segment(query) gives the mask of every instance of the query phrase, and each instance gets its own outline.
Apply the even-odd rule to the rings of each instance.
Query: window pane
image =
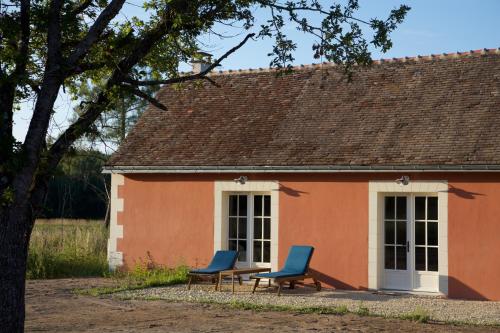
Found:
[[[425,245],[425,222],[415,222],[415,245]]]
[[[390,221],[385,221],[385,244],[394,244],[395,242],[395,232],[394,227],[395,229],[394,223],[396,222]]]
[[[385,269],[394,269],[395,267],[395,247],[393,246],[385,246]]]
[[[265,241],[264,243],[264,247],[263,252],[264,250],[263,257],[263,262],[269,263],[270,261],[270,241]]]
[[[262,246],[262,242],[260,241],[254,241],[253,244],[253,261],[256,262],[262,262],[262,249],[261,251]]]
[[[425,271],[425,247],[415,247],[415,269],[421,271]]]
[[[239,255],[238,260],[241,261],[247,261],[246,256],[247,242],[245,241],[240,241],[242,240],[238,241],[238,247]]]
[[[271,219],[269,218],[264,218],[264,239],[269,239],[271,238],[270,233],[271,235]]]
[[[230,240],[228,244],[228,249],[231,250],[237,250],[237,241],[235,240]]]
[[[402,219],[406,220],[406,212],[407,212],[406,208],[407,204],[407,200],[406,197],[397,197],[397,207],[396,211],[397,219]]]
[[[393,197],[385,197],[385,219],[394,219],[395,217],[395,198]]]
[[[264,198],[264,215],[267,216],[271,216],[271,197],[269,195],[265,195]]]
[[[438,245],[438,223],[436,222],[427,222],[427,245]]]
[[[430,220],[438,220],[438,198],[436,197],[428,197],[427,199],[428,201],[427,206],[428,204],[427,211],[427,219]]]
[[[239,218],[238,233],[238,238],[242,238],[245,239],[247,234],[247,219],[245,218]]]
[[[257,239],[261,239],[262,237],[262,218],[254,218],[254,238]]]
[[[396,247],[396,269],[401,270],[406,270],[407,266],[407,255],[406,246],[400,246]]]
[[[424,220],[425,218],[425,202],[426,197],[415,197],[415,219],[418,220]]]
[[[406,246],[407,238],[407,232],[406,228],[408,223],[399,221],[397,222],[396,223],[396,240],[397,244]]]
[[[254,216],[262,216],[262,197],[261,195],[258,195],[254,196]]]
[[[230,195],[229,198],[229,216],[237,216],[237,197],[239,196],[234,195]]]
[[[438,248],[427,248],[428,254],[428,259],[427,257],[428,263],[428,271],[438,271]]]
[[[243,195],[239,196],[239,216],[247,216],[247,196]]]
[[[237,238],[237,218],[229,218],[229,238]]]

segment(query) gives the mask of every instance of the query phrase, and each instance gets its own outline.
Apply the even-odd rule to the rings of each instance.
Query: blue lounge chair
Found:
[[[284,283],[289,281],[290,285],[290,289],[293,289],[296,281],[309,278],[313,279],[315,285],[317,290],[321,291],[321,285],[313,275],[309,271],[309,265],[314,249],[312,246],[292,246],[290,250],[284,266],[280,271],[268,273],[262,273],[252,276],[251,278],[256,280],[252,293],[254,293],[259,283],[260,279],[264,278],[273,279],[278,285],[278,296],[281,295],[281,290]]]
[[[208,267],[201,269],[191,270],[188,274],[189,278],[188,285],[188,290],[189,290],[194,279],[210,279],[215,282],[215,291],[218,288],[219,272],[227,270],[233,269],[235,264],[238,257],[238,251],[220,250],[215,253]]]

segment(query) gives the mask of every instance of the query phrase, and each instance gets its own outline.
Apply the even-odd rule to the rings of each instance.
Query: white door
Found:
[[[412,198],[414,210],[413,219],[413,232],[414,250],[413,259],[414,265],[413,290],[435,292],[439,291],[439,267],[438,256],[439,252],[438,233],[439,226],[438,215],[438,197],[434,195],[414,195]]]
[[[270,267],[271,257],[271,195],[264,193],[237,193],[228,195],[229,204],[228,221],[228,250],[239,250],[238,267]]]
[[[407,196],[384,196],[384,217],[383,221],[384,229],[384,288],[388,289],[407,290],[412,289],[411,264],[409,257],[411,233],[410,211]]]
[[[383,219],[384,239],[384,270],[383,288],[399,290],[409,290],[435,292],[439,291],[438,256],[439,245],[438,240],[438,196],[432,195],[410,194],[412,195],[385,195],[384,200],[384,215]]]

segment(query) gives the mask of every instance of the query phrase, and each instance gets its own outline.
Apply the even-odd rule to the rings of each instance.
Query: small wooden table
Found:
[[[238,279],[240,285],[242,284],[241,279],[241,275],[246,274],[250,274],[264,272],[271,272],[271,268],[261,268],[255,267],[257,268],[236,268],[231,270],[227,270],[219,272],[219,277],[218,281],[219,285],[219,291],[222,291],[222,279],[226,276],[231,276],[232,288],[232,293],[234,294],[235,289],[234,284],[234,280],[235,276],[239,278]],[[269,282],[270,284],[270,279]]]

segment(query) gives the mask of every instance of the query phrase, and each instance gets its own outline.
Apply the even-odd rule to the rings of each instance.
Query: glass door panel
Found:
[[[270,247],[271,241],[270,237],[271,219],[271,206],[270,195],[254,195],[253,225],[253,263],[270,263]]]
[[[248,222],[247,224],[248,216],[248,199],[247,195],[229,195],[229,203],[228,226],[229,226],[228,245],[228,250],[235,250],[239,251],[238,261],[243,262],[247,262],[247,238]]]
[[[411,228],[410,227],[408,200],[408,196],[400,196],[392,195],[384,197],[383,235],[384,239],[384,280],[383,284],[384,288],[402,290],[411,288],[410,260],[408,248]]]
[[[238,261],[246,266],[270,267],[271,257],[271,196],[266,194],[248,193],[250,194],[229,194],[228,199],[228,249],[239,251]]]
[[[438,272],[438,267],[438,198],[434,196],[415,196],[415,220],[414,224],[415,246],[415,271]]]
[[[385,269],[398,270],[407,270],[407,235],[408,231],[407,210],[407,197],[385,197],[385,203],[384,230],[385,238],[384,242],[385,246]]]

